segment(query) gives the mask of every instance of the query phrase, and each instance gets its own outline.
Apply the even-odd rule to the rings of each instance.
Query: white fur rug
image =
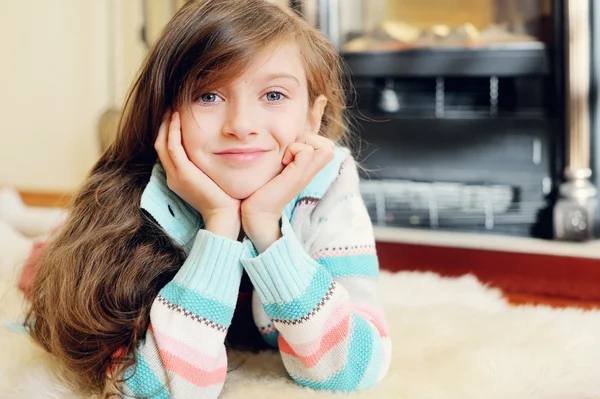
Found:
[[[444,279],[434,274],[408,273],[391,274],[384,271],[381,276],[381,288],[394,348],[391,370],[385,380],[373,389],[341,396],[352,398],[437,399],[585,399],[600,398],[600,312],[571,309],[562,310],[543,307],[513,307],[508,305],[497,290],[487,288],[471,276],[454,279]],[[0,222],[0,386],[1,398],[71,398],[76,397],[57,382],[52,372],[55,366],[41,350],[33,346],[26,335],[15,331],[16,325],[10,323],[21,319],[23,300],[14,283],[17,273],[14,266],[21,263],[31,246],[31,242]],[[288,377],[276,352],[266,352],[259,355],[231,352],[229,376],[221,398],[333,398],[341,395],[324,392],[317,392],[297,386]]]

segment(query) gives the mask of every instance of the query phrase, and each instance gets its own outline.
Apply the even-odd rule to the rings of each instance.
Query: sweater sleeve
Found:
[[[371,387],[383,378],[388,371],[391,357],[391,346],[386,323],[379,301],[377,290],[378,264],[371,222],[359,190],[357,169],[351,157],[342,164],[341,172],[321,200],[315,206],[315,198],[299,199],[292,220],[297,223],[299,233],[295,233],[286,217],[282,219],[282,237],[261,254],[254,257],[242,257],[242,263],[253,283],[265,314],[272,324],[260,326],[267,341],[275,337],[288,373],[299,384],[316,389],[348,391]]]
[[[150,326],[137,352],[137,363],[125,372],[124,393],[140,398],[217,398],[224,384],[227,369],[227,361],[224,343],[227,330],[231,322],[243,270],[240,264],[243,245],[238,242],[214,235],[201,229],[197,235],[187,259],[172,281],[165,285],[153,302],[150,313]]]

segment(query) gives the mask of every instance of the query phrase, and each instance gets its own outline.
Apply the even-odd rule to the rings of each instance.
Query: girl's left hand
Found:
[[[259,253],[263,252],[274,242],[281,237],[279,221],[285,206],[301,192],[316,175],[320,171],[333,159],[335,145],[331,140],[313,133],[305,135],[296,142],[289,145],[283,156],[282,163],[285,167],[283,171],[241,203],[241,217],[242,227],[245,233],[252,242]]]

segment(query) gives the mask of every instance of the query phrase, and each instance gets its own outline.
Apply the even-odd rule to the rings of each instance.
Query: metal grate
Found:
[[[362,180],[361,185],[361,192],[371,218],[374,224],[382,226],[442,228],[457,228],[466,229],[470,226],[492,231],[499,225],[531,224],[535,222],[538,213],[544,201],[522,201],[519,188],[507,185],[484,185],[438,182],[420,182],[405,180]]]
[[[459,118],[491,118],[507,116],[543,116],[545,107],[543,96],[543,86],[537,78],[523,79],[492,76],[464,78],[452,77],[418,78],[390,78],[377,81],[375,92],[377,99],[372,106],[372,112],[389,116],[406,117]]]

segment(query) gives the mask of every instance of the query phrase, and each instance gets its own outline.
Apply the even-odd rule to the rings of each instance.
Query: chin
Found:
[[[254,171],[250,173],[232,174],[228,176],[219,176],[218,180],[215,180],[219,186],[226,194],[235,199],[243,200],[249,197],[266,184],[281,171],[274,173],[265,173],[259,170],[260,171]],[[256,175],[262,175],[263,179],[257,179]]]
[[[235,184],[231,181],[230,183],[222,186],[221,187],[226,194],[235,199],[243,200],[249,197],[261,187],[256,187],[245,184]]]

